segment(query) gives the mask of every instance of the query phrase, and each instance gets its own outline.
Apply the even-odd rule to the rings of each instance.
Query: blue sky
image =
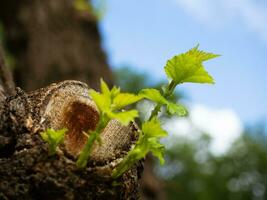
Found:
[[[163,67],[166,61],[174,55],[185,51],[199,43],[201,49],[221,54],[219,58],[206,63],[208,71],[212,74],[216,81],[216,85],[201,85],[187,84],[181,87],[188,95],[193,103],[206,105],[218,109],[228,108],[234,110],[243,122],[250,124],[260,120],[267,122],[267,28],[267,1],[259,0],[238,0],[234,1],[228,0],[145,0],[141,1],[133,0],[108,0],[106,3],[107,9],[104,17],[100,23],[101,32],[104,38],[103,45],[108,55],[109,64],[114,68],[119,67],[125,64],[132,66],[138,71],[144,71],[151,75],[151,79],[159,80],[165,78]]]

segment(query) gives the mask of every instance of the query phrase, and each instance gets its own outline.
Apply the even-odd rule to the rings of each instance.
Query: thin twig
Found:
[[[14,95],[15,93],[15,86],[12,75],[10,70],[6,65],[4,58],[4,52],[2,48],[2,46],[0,43],[0,79],[2,83],[2,85],[5,91],[6,95]]]

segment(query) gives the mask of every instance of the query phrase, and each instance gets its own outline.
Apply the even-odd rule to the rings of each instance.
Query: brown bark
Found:
[[[69,79],[82,81],[86,83],[91,87],[96,88],[100,77],[104,78],[108,83],[111,83],[111,74],[106,61],[106,57],[102,50],[99,31],[97,25],[97,19],[89,11],[79,11],[74,8],[74,0],[16,0],[2,0],[0,3],[0,22],[2,22],[5,32],[5,45],[10,53],[15,57],[16,64],[15,69],[15,78],[17,85],[27,90],[35,89],[46,86],[51,83]]]

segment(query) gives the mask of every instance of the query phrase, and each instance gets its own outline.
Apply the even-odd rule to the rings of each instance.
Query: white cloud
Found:
[[[204,24],[212,27],[217,26],[237,20],[245,25],[250,31],[254,32],[264,40],[267,42],[267,3],[263,4],[261,1],[249,0],[173,0],[178,6],[190,15],[200,22]]]
[[[211,148],[212,152],[219,154],[223,153],[228,150],[234,140],[235,141],[240,136],[243,130],[242,124],[235,112],[229,109],[214,109],[208,108],[204,106],[197,105],[192,108],[190,117],[193,123],[197,129],[207,133],[211,136],[213,140],[211,144]]]
[[[227,151],[233,142],[241,135],[243,130],[243,126],[240,120],[236,114],[232,110],[228,109],[212,109],[205,106],[199,105],[194,105],[190,110],[190,115],[188,119],[174,118],[170,120],[165,123],[164,128],[172,135],[176,135],[186,137],[190,139],[194,138],[197,139],[202,132],[206,133],[210,135],[212,139],[211,144],[211,150],[214,154],[218,155],[222,154]],[[169,139],[169,143],[174,140],[173,138]]]

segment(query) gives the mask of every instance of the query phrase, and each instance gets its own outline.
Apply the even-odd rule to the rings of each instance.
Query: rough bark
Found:
[[[102,50],[99,30],[97,26],[97,19],[89,11],[80,11],[74,8],[74,0],[2,0],[0,2],[0,21],[4,27],[5,35],[5,45],[11,55],[14,56],[16,62],[15,69],[15,78],[17,85],[27,91],[44,87],[51,83],[69,79],[82,81],[88,84],[90,87],[97,88],[100,77],[104,78],[110,84],[112,80],[111,74],[106,61],[106,57]]]
[[[142,169],[142,164],[138,163],[118,180],[116,186],[113,185],[113,181],[110,175],[112,170],[116,165],[126,154],[136,140],[136,126],[132,124],[126,127],[114,120],[110,122],[101,135],[102,145],[94,144],[93,151],[90,160],[86,169],[80,170],[75,166],[75,161],[86,140],[86,136],[81,132],[95,127],[99,117],[97,109],[94,103],[88,95],[88,88],[86,84],[76,81],[64,81],[30,93],[26,93],[20,89],[16,89],[16,94],[5,99],[4,104],[1,108],[0,137],[5,138],[7,141],[1,140],[0,177],[0,199],[104,199],[108,198],[113,199],[138,199],[139,195],[139,180]],[[69,128],[63,143],[58,149],[56,156],[48,157],[48,146],[41,138],[39,133],[47,128],[59,129],[64,127]]]
[[[136,140],[136,132],[137,128],[133,123],[128,126],[122,126],[118,121],[113,120],[109,123],[101,134],[101,145],[95,142],[88,164],[85,169],[77,169],[75,162],[87,139],[83,132],[94,129],[98,123],[99,115],[97,108],[95,104],[88,95],[88,86],[84,83],[77,81],[65,81],[42,88],[35,91],[26,93],[20,88],[15,89],[11,74],[5,63],[3,54],[0,50],[0,167],[0,199],[104,199],[108,198],[115,199],[139,199],[139,181],[142,170],[142,163],[140,162],[134,166],[119,179],[115,183],[111,176],[112,171],[128,152]],[[48,128],[59,129],[64,128],[68,129],[63,142],[57,149],[57,154],[54,156],[49,156],[48,151],[48,145],[40,138],[40,133]]]

